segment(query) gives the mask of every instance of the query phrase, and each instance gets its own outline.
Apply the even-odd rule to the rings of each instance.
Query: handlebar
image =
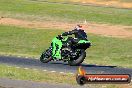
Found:
[[[62,35],[58,35],[59,40],[60,39],[63,39]]]

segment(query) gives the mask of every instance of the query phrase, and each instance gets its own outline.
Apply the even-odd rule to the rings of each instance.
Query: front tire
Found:
[[[43,52],[40,58],[40,61],[43,63],[47,63],[52,60],[52,56],[50,55],[52,55],[52,51],[49,49],[48,49],[44,52]]]
[[[81,64],[84,60],[86,56],[86,54],[85,50],[81,50],[80,55],[78,58],[79,59],[72,59],[68,61],[68,64],[71,66],[76,66]]]

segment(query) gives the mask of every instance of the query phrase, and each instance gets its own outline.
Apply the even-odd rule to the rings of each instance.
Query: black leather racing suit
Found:
[[[85,32],[83,31],[85,30],[78,29],[74,29],[74,30],[67,32],[65,32],[61,35],[64,36],[70,35],[74,34],[75,36],[75,38],[68,39],[68,42],[70,45],[66,46],[70,49],[71,49],[71,52],[72,56],[76,56],[74,49],[70,47],[72,46],[69,46],[73,44],[77,44],[80,40],[87,40],[87,36]],[[64,45],[65,47],[65,44]]]
[[[70,35],[74,34],[75,35],[75,39],[72,40],[72,41],[77,43],[79,40],[87,40],[87,35],[84,30],[80,29],[74,29],[74,30],[67,32],[65,32],[61,35],[64,36]]]

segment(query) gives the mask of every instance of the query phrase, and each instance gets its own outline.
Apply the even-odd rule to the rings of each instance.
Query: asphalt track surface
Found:
[[[81,86],[77,85],[61,84],[63,83],[59,84],[51,83],[41,82],[37,82],[22,80],[11,80],[13,79],[0,78],[0,88],[89,88],[89,85],[88,87],[88,85]],[[96,88],[95,87],[91,87],[90,88],[92,88]]]
[[[40,59],[26,58],[17,57],[5,56],[0,56],[0,64],[5,64],[11,66],[15,66],[19,67],[32,69],[45,70],[53,72],[68,73],[74,73],[72,74],[76,73],[79,66],[70,66],[66,63],[62,62],[58,62],[42,63],[38,60]],[[130,74],[132,78],[132,69],[128,68],[122,68],[114,66],[106,66],[94,65],[84,64],[84,63],[80,65],[88,72],[86,73],[93,74]]]

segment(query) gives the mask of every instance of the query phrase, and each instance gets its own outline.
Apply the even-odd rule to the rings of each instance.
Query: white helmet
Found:
[[[74,28],[77,30],[82,30],[82,26],[80,25],[78,25]]]

